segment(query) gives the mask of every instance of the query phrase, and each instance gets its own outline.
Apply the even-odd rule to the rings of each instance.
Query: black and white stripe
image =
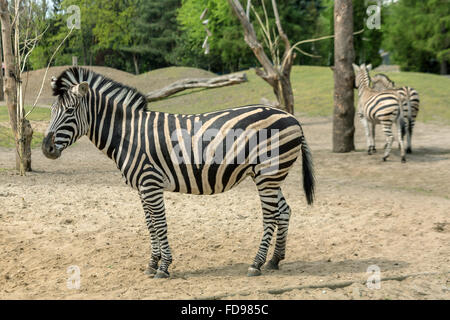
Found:
[[[413,88],[406,86],[398,88],[395,87],[395,83],[384,74],[377,74],[372,77],[372,85],[374,90],[378,91],[382,91],[388,89],[396,89],[403,99],[403,112],[407,128],[406,132],[407,138],[407,143],[406,152],[411,154],[412,150],[412,135],[419,109],[420,100],[418,92]]]
[[[367,141],[369,155],[376,151],[375,144],[375,127],[378,122],[382,126],[386,139],[385,152],[383,158],[384,162],[389,157],[394,137],[392,131],[392,126],[394,122],[397,127],[401,153],[401,158],[402,162],[406,161],[403,143],[401,137],[404,126],[402,107],[402,96],[395,90],[374,91],[370,86],[369,68],[364,64],[360,66],[353,64],[355,75],[355,84],[358,89],[358,114],[365,130]]]
[[[280,260],[284,259],[290,211],[280,187],[300,153],[303,161],[303,184],[308,204],[312,204],[314,196],[314,179],[311,155],[299,122],[291,115],[283,111],[262,105],[254,105],[203,114],[187,115],[148,111],[145,97],[135,90],[83,68],[70,68],[53,82],[54,92],[57,98],[52,111],[52,119],[42,147],[44,154],[50,158],[58,158],[63,150],[82,135],[87,135],[94,144],[116,163],[127,183],[139,192],[151,238],[152,252],[147,272],[158,277],[167,277],[172,257],[167,237],[167,226],[164,206],[163,191],[169,191],[205,195],[220,193],[231,189],[248,176],[252,177],[257,186],[262,206],[264,231],[258,252],[249,270],[249,275],[259,275],[261,266],[265,263],[272,236],[276,231],[276,243],[274,253],[267,267],[277,268]]]

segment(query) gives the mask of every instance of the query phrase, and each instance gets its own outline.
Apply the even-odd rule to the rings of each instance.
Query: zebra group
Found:
[[[123,85],[87,69],[75,67],[67,69],[51,83],[56,100],[52,107],[51,120],[42,144],[44,156],[53,159],[60,157],[63,150],[85,135],[102,151],[114,161],[128,184],[139,192],[151,241],[151,256],[146,273],[157,278],[169,277],[168,268],[172,261],[172,257],[167,236],[167,228],[163,192],[168,191],[202,195],[217,194],[231,189],[248,176],[252,178],[258,189],[263,215],[263,235],[257,254],[248,270],[248,276],[260,275],[274,233],[276,237],[274,253],[267,265],[268,269],[278,269],[279,262],[285,258],[285,250],[291,210],[284,197],[280,187],[301,152],[302,159],[303,185],[308,205],[313,203],[315,182],[311,155],[300,124],[295,117],[283,111],[263,105],[254,105],[202,114],[186,115],[149,111],[145,97],[135,89]]]
[[[379,123],[382,127],[386,137],[385,151],[383,157],[384,162],[389,157],[394,137],[392,131],[392,126],[395,122],[397,129],[397,134],[401,155],[401,161],[406,163],[405,150],[403,140],[405,132],[407,136],[407,145],[406,152],[411,153],[411,140],[412,132],[419,109],[419,97],[417,91],[409,87],[395,88],[395,84],[386,76],[381,74],[374,76],[374,84],[372,87],[369,72],[372,66],[363,64],[360,66],[353,64],[355,75],[355,85],[358,90],[358,115],[363,125],[366,136],[369,155],[376,152],[375,143],[375,126]]]

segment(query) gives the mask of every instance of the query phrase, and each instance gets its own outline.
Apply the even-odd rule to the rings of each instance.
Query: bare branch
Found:
[[[50,59],[46,69],[44,75],[39,92],[32,107],[26,114],[24,118],[27,118],[29,114],[33,111],[36,106],[42,92],[45,80],[51,63],[56,54],[59,50],[62,45],[65,41],[71,34],[75,27],[75,24],[70,30],[63,40],[61,42],[53,53]]]
[[[233,74],[227,75],[211,78],[207,78],[185,79],[177,81],[161,89],[149,92],[146,96],[148,102],[155,101],[162,99],[184,90],[196,88],[214,88],[232,85],[241,83],[247,81],[247,78],[245,74]]]

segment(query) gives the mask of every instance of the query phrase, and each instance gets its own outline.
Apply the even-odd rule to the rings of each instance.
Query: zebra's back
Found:
[[[152,112],[148,113],[145,127],[153,129],[147,131],[146,151],[150,161],[161,173],[166,179],[165,189],[170,191],[194,194],[213,194],[227,191],[239,183],[249,175],[255,178],[265,175],[271,179],[282,180],[286,177],[288,171],[299,155],[303,134],[300,124],[295,117],[281,110],[261,105],[255,105],[202,114],[186,115]]]

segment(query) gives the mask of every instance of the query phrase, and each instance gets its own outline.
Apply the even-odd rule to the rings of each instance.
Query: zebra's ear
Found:
[[[79,84],[72,87],[71,91],[81,97],[85,96],[88,93],[89,89],[89,85],[87,82],[83,82]]]
[[[354,71],[355,75],[356,74],[360,71],[359,66],[353,63],[352,64]]]
[[[51,78],[51,85],[52,89],[56,89],[56,86],[57,78],[53,76]]]
[[[372,70],[372,64],[370,64],[366,66],[367,70],[370,71]]]

